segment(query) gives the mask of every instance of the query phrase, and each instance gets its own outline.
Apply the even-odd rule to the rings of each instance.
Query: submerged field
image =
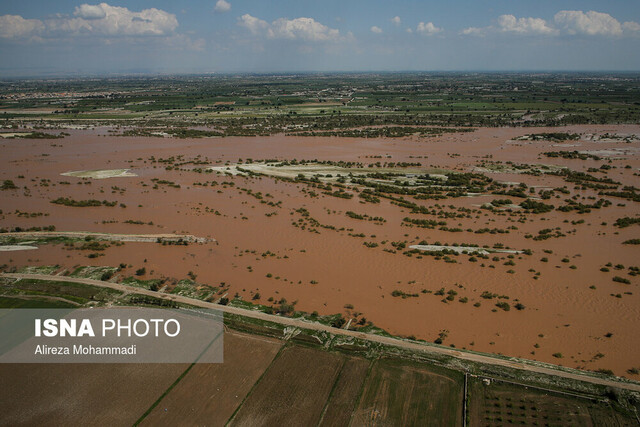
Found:
[[[5,271],[40,265],[59,265],[57,272],[73,272],[78,265],[112,266],[108,280],[133,282],[148,289],[239,305],[259,304],[284,316],[300,311],[322,315],[341,314],[341,325],[353,329],[379,327],[393,334],[479,351],[503,354],[638,378],[637,330],[640,325],[638,278],[640,127],[633,125],[588,125],[557,128],[482,128],[439,135],[366,138],[282,136],[209,138],[111,137],[108,128],[70,131],[64,139],[1,139],[0,180],[0,228],[4,231],[59,233],[71,231],[143,236],[129,240],[57,235],[0,235],[0,246],[39,248],[0,252],[0,263]],[[249,408],[235,414],[238,424],[250,418]],[[187,239],[156,237],[168,235],[191,236]]]

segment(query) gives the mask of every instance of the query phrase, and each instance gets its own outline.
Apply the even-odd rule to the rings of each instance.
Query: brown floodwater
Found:
[[[606,164],[617,167],[606,171],[606,176],[625,185],[639,185],[640,144],[636,142],[579,140],[564,148],[548,141],[511,141],[515,137],[534,132],[575,132],[601,135],[607,133],[640,135],[640,126],[606,126],[552,128],[489,128],[425,139],[300,138],[283,136],[212,139],[181,139],[107,136],[104,131],[70,131],[72,136],[55,140],[0,140],[0,180],[12,179],[20,189],[0,191],[0,228],[55,225],[57,231],[85,231],[115,233],[182,233],[215,238],[217,242],[176,247],[141,242],[109,247],[99,258],[89,259],[86,251],[66,250],[60,245],[44,245],[35,251],[0,252],[0,263],[16,266],[58,264],[69,269],[76,265],[132,265],[119,274],[126,276],[145,265],[148,277],[186,278],[189,271],[197,274],[197,282],[214,286],[229,285],[229,298],[237,294],[249,301],[258,292],[262,303],[284,298],[302,311],[363,317],[391,333],[433,341],[446,330],[444,344],[589,369],[612,369],[616,374],[629,376],[627,369],[639,367],[640,279],[628,275],[628,267],[640,265],[640,246],[621,243],[640,236],[640,225],[614,228],[615,219],[640,215],[638,203],[610,196],[613,205],[584,214],[558,212],[526,215],[526,221],[518,222],[520,215],[497,214],[478,208],[484,203],[507,196],[486,195],[415,203],[452,212],[459,208],[471,209],[464,218],[444,219],[449,227],[510,229],[508,234],[453,232],[404,226],[403,217],[438,219],[431,215],[416,215],[383,199],[379,204],[364,203],[357,196],[349,200],[327,196],[305,184],[277,181],[268,177],[254,178],[196,173],[190,163],[172,171],[150,160],[182,155],[185,161],[199,158],[213,166],[245,159],[310,159],[364,162],[420,162],[424,165],[471,172],[486,155],[493,161],[566,166],[581,172]],[[431,243],[501,244],[516,249],[532,249],[533,255],[516,254],[508,266],[507,254],[495,254],[472,263],[466,255],[455,257],[456,263],[383,251],[393,249],[391,242],[406,241],[407,246],[425,240]],[[594,190],[576,190],[559,176],[489,173],[494,180],[525,183],[530,186],[549,188],[566,186],[572,194],[544,202],[558,205],[573,195],[600,198]],[[562,150],[628,150],[612,160],[575,160],[543,157],[541,152]],[[139,176],[91,180],[60,175],[68,171],[128,168]],[[127,207],[70,207],[49,203],[59,197],[114,201]],[[320,227],[314,232],[291,225],[303,218],[297,210],[304,207],[321,224],[335,226],[335,230]],[[542,229],[559,227],[565,236],[536,242],[526,236]],[[481,298],[484,291],[503,296],[512,307],[507,313],[494,305],[498,300]],[[383,224],[349,218],[346,211],[386,218]],[[453,302],[435,294],[440,289],[457,291]],[[153,178],[180,183],[180,188],[154,184]],[[262,193],[264,202],[281,203],[271,207],[241,189]],[[599,269],[609,262],[625,268],[602,273]],[[16,211],[47,214],[31,218],[19,217]],[[417,296],[404,298],[391,296],[394,289]],[[628,278],[631,285],[612,281],[613,276]],[[126,220],[154,222],[150,225],[125,224]],[[204,181],[219,183],[215,186],[193,186]],[[522,310],[513,309],[516,300],[526,307]],[[375,248],[364,247],[363,242],[379,243]],[[310,197],[307,191],[314,190],[319,197]],[[365,238],[349,236],[363,232]]]

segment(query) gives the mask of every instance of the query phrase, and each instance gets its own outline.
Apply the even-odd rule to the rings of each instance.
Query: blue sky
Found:
[[[161,0],[113,1],[99,3],[76,1],[0,0],[0,76],[104,74],[136,72],[153,73],[270,72],[305,71],[506,70],[611,70],[640,71],[640,1],[456,0],[444,1],[306,0],[198,0],[181,2]]]

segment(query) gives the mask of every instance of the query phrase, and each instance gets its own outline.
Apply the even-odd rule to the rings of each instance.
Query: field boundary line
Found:
[[[357,411],[358,413],[358,408],[363,396],[366,384],[370,377],[374,366],[379,360],[379,356],[370,361],[366,376],[364,378],[361,386],[354,406],[354,410],[352,411],[348,426],[351,427],[354,421],[354,416],[355,418]]]
[[[346,363],[348,359],[345,357],[342,361],[342,363],[339,371],[332,386],[331,390],[323,407],[322,412],[317,424],[318,427],[320,426],[328,409],[331,399],[332,398],[339,380],[345,368]]]
[[[266,374],[272,367],[275,362],[279,358],[286,347],[288,347],[286,341],[284,341],[278,352],[274,357],[270,363],[257,380],[256,380],[251,388],[234,411],[226,422],[225,427],[229,426],[246,401],[251,396],[255,389],[262,380]]]
[[[159,397],[147,410],[133,425],[133,427],[139,426],[144,420],[160,403],[173,389],[190,371],[196,364],[198,361],[218,338],[222,336],[223,332],[221,332],[214,337],[198,356],[195,361],[190,364],[185,370]]]
[[[487,379],[492,381],[505,383],[514,385],[526,388],[534,389],[550,393],[566,395],[575,398],[579,398],[598,402],[603,403],[607,403],[606,399],[602,399],[592,395],[569,392],[560,390],[556,390],[538,386],[502,379],[484,375],[469,374],[473,377],[483,379]]]
[[[464,371],[464,382],[463,403],[463,409],[462,413],[463,417],[463,427],[467,427],[467,420],[466,422],[467,417],[468,405],[468,373]]]

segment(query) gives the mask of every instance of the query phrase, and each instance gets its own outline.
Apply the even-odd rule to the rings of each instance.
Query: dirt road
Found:
[[[543,366],[530,364],[524,360],[512,361],[503,359],[486,354],[480,354],[471,352],[376,335],[343,329],[339,329],[319,323],[267,314],[262,312],[221,305],[177,295],[164,294],[140,288],[115,283],[89,279],[47,275],[12,273],[1,273],[0,277],[20,279],[29,279],[78,283],[114,289],[124,292],[135,293],[160,298],[169,299],[173,301],[209,309],[215,309],[228,313],[310,330],[323,331],[332,334],[352,337],[406,349],[428,353],[441,354],[464,360],[480,363],[523,370],[530,372],[555,376],[607,386],[615,387],[640,392],[640,383],[634,382],[625,382],[593,376],[576,370],[570,372]]]

